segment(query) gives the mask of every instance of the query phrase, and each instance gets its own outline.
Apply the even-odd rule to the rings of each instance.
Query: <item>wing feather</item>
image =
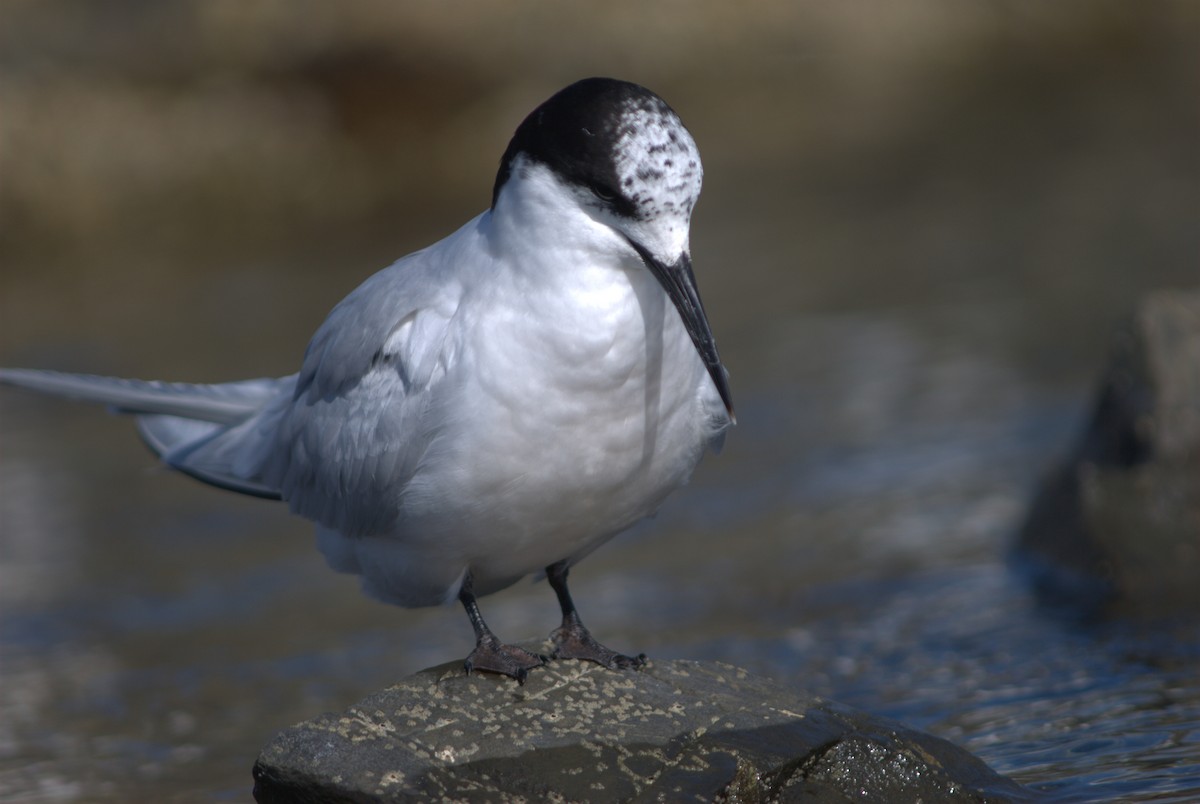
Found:
[[[272,447],[262,454],[262,483],[278,489],[294,511],[348,537],[393,529],[402,512],[404,491],[438,432],[442,416],[429,414],[438,410],[449,392],[443,381],[453,370],[458,352],[455,321],[465,294],[460,272],[444,270],[460,260],[474,233],[473,222],[446,240],[401,260],[366,280],[333,309],[310,343],[291,399],[279,416]]]

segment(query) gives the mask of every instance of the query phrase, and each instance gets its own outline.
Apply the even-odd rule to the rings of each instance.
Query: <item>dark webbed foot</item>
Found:
[[[522,685],[525,681],[529,671],[546,663],[546,657],[525,650],[519,647],[502,643],[492,636],[479,641],[475,648],[465,661],[464,665],[465,671],[469,675],[474,671],[485,671],[509,676],[516,679]]]
[[[472,577],[469,572],[465,577],[459,593],[459,598],[472,624],[476,637],[476,646],[464,663],[465,672],[469,675],[476,670],[497,673],[515,678],[521,685],[525,682],[529,670],[546,664],[546,657],[525,650],[519,647],[502,643],[488,628],[481,615],[472,590]]]
[[[547,577],[558,598],[563,616],[562,626],[550,634],[554,645],[553,659],[581,659],[595,662],[609,669],[638,669],[646,664],[646,655],[629,656],[615,652],[596,641],[581,622],[567,588],[568,566],[565,561],[547,567]]]
[[[635,657],[618,653],[604,646],[594,639],[576,616],[566,619],[563,626],[552,632],[551,636],[554,646],[553,659],[578,659],[592,661],[613,670],[638,669],[646,664],[647,658],[643,653]]]

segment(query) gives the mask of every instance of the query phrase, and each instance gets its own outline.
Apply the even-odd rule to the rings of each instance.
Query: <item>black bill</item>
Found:
[[[652,274],[657,278],[678,311],[685,326],[717,389],[731,420],[735,420],[731,393],[726,376],[704,308],[700,298],[689,255],[685,252],[675,264],[667,265],[659,261],[647,249],[630,239],[631,244]]]

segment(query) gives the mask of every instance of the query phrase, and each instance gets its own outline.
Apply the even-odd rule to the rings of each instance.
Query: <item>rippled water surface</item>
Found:
[[[1027,784],[1071,798],[1188,800],[1200,792],[1200,688],[1195,631],[1078,624],[1041,609],[1003,557],[1038,467],[1060,451],[1078,422],[1078,400],[1028,388],[966,333],[914,327],[904,314],[797,321],[795,339],[766,360],[798,369],[742,396],[741,423],[728,445],[657,517],[598,553],[574,573],[577,599],[593,628],[610,642],[661,656],[724,660],[947,737]],[[86,409],[6,394],[3,398],[4,604],[1,783],[17,801],[39,794],[49,800],[193,797],[245,798],[253,756],[277,728],[343,706],[407,673],[467,653],[470,632],[459,610],[395,611],[359,598],[354,580],[328,572],[312,548],[309,528],[271,504],[236,498],[154,470],[127,426]],[[511,638],[537,638],[556,624],[553,600],[545,585],[523,584],[484,602],[495,629]],[[878,432],[861,441],[818,422],[876,417]],[[886,355],[870,368],[847,369],[857,355]],[[792,452],[777,445],[801,438],[806,448]],[[836,364],[851,376],[822,376]]]
[[[1040,606],[1008,554],[1033,488],[1082,427],[1113,327],[1145,290],[1200,280],[1194,74],[1175,63],[1181,27],[1136,18],[1091,41],[1000,39],[975,68],[969,49],[937,44],[935,67],[903,73],[867,52],[809,41],[804,59],[778,42],[734,80],[716,50],[713,67],[637,67],[683,111],[707,160],[706,190],[691,241],[697,276],[732,379],[740,426],[658,515],[594,554],[572,574],[574,595],[588,624],[606,643],[663,657],[722,660],[947,737],[1023,783],[1063,800],[1200,800],[1200,636],[1195,617],[1182,623],[1083,622]],[[467,654],[472,633],[458,608],[401,611],[361,598],[355,580],[326,570],[308,526],[274,504],[213,490],[156,468],[128,425],[87,407],[0,390],[0,801],[247,800],[257,751],[281,727],[347,705],[411,672]],[[513,79],[431,85],[475,100],[462,110],[402,85],[421,126],[375,129],[358,106],[321,109],[317,94],[276,96],[283,124],[257,94],[218,124],[289,133],[260,155],[267,184],[203,185],[214,206],[164,193],[162,210],[127,205],[153,183],[100,182],[100,201],[62,180],[76,162],[8,162],[9,173],[52,195],[1,205],[51,233],[0,243],[0,363],[207,382],[294,371],[307,339],[332,304],[374,270],[450,231],[487,204],[494,161],[544,76]],[[487,150],[478,162],[429,157],[430,172],[456,182],[452,193],[424,176],[320,225],[253,218],[246,211],[331,205],[368,178],[345,151],[319,169],[354,173],[336,193],[283,184],[306,162],[307,132],[322,124],[362,133],[354,154],[396,136]],[[237,79],[226,73],[165,110],[120,96],[131,129],[104,115],[71,159],[98,158],[109,148],[134,161],[148,146],[120,150],[124,139],[173,124],[192,131]],[[512,641],[544,636],[557,624],[555,600],[545,584],[523,583],[481,602],[492,627]],[[354,81],[407,67],[367,60],[308,64],[305,78],[363,104],[395,95]],[[30,116],[8,141],[69,147],[71,129]],[[35,72],[9,73],[7,109],[26,109],[63,86],[14,95]],[[35,211],[59,208],[73,239],[64,246]],[[586,54],[557,72],[611,72],[613,61]],[[177,180],[186,168],[152,161],[147,174]],[[61,108],[86,117],[92,108],[81,100]],[[402,150],[397,164],[425,158]]]

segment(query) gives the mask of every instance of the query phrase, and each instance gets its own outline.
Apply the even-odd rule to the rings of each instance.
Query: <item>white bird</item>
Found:
[[[141,435],[167,465],[217,487],[286,501],[292,511],[317,523],[319,548],[333,569],[358,574],[368,595],[408,608],[461,601],[473,625],[477,643],[464,666],[523,679],[547,658],[501,642],[485,624],[475,600],[543,569],[562,606],[562,625],[553,632],[554,658],[584,658],[614,669],[642,666],[646,657],[622,655],[600,645],[583,626],[567,589],[568,569],[602,543],[655,511],[669,493],[686,483],[707,447],[718,449],[734,417],[729,387],[694,279],[689,250],[690,217],[701,190],[702,166],[695,142],[674,111],[658,96],[637,84],[596,77],[569,85],[536,108],[519,126],[501,159],[490,208],[444,239],[371,276],[333,309],[308,346],[298,375],[213,385],[171,384],[21,369],[0,369],[0,382],[100,403],[136,416]]]

